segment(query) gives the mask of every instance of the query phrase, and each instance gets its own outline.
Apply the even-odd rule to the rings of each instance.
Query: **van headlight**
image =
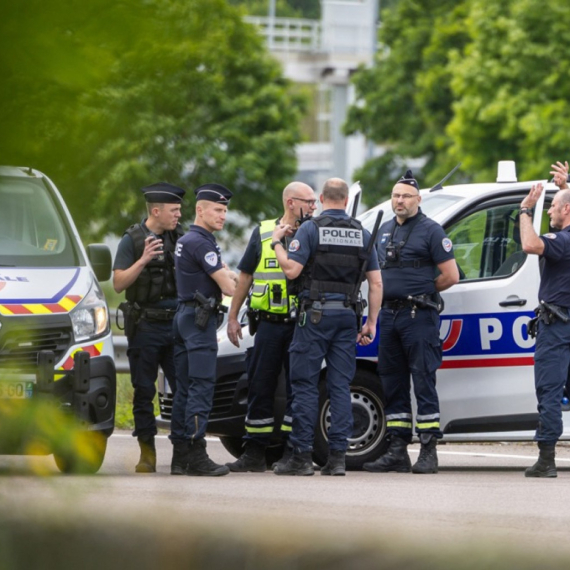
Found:
[[[70,313],[74,335],[76,341],[81,341],[103,335],[109,331],[109,320],[107,306],[102,292],[97,282],[93,281],[92,285],[88,293],[85,297]]]

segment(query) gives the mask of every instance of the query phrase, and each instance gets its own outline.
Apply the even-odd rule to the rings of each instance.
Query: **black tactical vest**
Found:
[[[347,302],[355,303],[360,284],[361,269],[368,256],[364,244],[364,233],[361,223],[353,218],[336,218],[324,215],[310,220],[317,225],[319,234],[319,244],[314,256],[310,259],[304,272],[303,288],[310,291],[310,300],[322,299],[324,293],[336,293],[345,294]]]
[[[132,303],[136,302],[140,305],[153,304],[164,298],[173,298],[177,297],[174,267],[174,251],[176,242],[184,233],[179,223],[175,230],[164,232],[164,255],[152,260],[147,264],[133,284],[126,291],[126,300]],[[140,259],[144,250],[144,243],[149,234],[142,224],[135,224],[124,233],[129,235],[133,241],[136,260]]]

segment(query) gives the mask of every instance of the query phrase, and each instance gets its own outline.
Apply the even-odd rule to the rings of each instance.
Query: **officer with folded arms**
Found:
[[[281,240],[292,229],[286,224],[280,224],[273,230],[273,246],[281,268],[289,279],[301,278],[298,318],[290,348],[290,373],[293,392],[293,425],[289,443],[292,453],[287,462],[277,464],[273,470],[276,475],[313,476],[312,450],[318,413],[319,385],[323,359],[327,363],[326,383],[330,401],[331,423],[328,433],[329,455],[320,475],[331,476],[345,476],[345,455],[353,425],[350,385],[356,371],[356,341],[366,346],[372,342],[376,332],[377,317],[382,297],[382,283],[376,254],[370,233],[355,219],[344,212],[348,201],[348,185],[340,178],[331,178],[325,182],[320,198],[324,210],[321,215],[303,224],[286,250]],[[360,297],[360,286],[364,277],[368,282],[368,319],[360,331],[359,324],[364,302]]]
[[[437,439],[441,438],[439,401],[436,389],[436,372],[441,363],[442,353],[439,330],[441,303],[439,294],[459,281],[459,274],[452,249],[452,244],[440,225],[423,214],[420,208],[421,198],[417,182],[409,169],[395,185],[392,192],[392,207],[396,217],[381,226],[378,234],[377,247],[384,288],[384,298],[380,315],[378,369],[386,402],[385,407],[389,445],[385,454],[375,461],[363,464],[364,469],[373,472],[395,472],[438,473],[438,462],[436,449]],[[412,438],[412,414],[410,390],[410,374],[412,378],[417,404],[416,431],[420,438],[421,446],[418,460],[412,468],[407,448]]]
[[[212,408],[216,375],[217,343],[216,333],[219,323],[222,295],[233,296],[238,276],[222,262],[221,251],[212,233],[223,230],[228,206],[232,193],[221,184],[210,183],[196,188],[196,217],[188,232],[179,239],[175,252],[176,276],[179,303],[174,322],[176,370],[179,384],[173,403],[170,438],[173,444],[173,455],[171,469],[172,475],[221,476],[229,473],[228,466],[215,464],[207,454],[205,436],[209,415]]]
[[[181,203],[186,191],[169,183],[161,182],[142,188],[147,204],[147,216],[141,223],[131,226],[125,233],[119,244],[114,264],[113,285],[116,292],[126,291],[127,302],[118,307],[124,312],[131,380],[134,389],[133,410],[135,428],[132,435],[138,438],[141,455],[135,471],[139,473],[156,472],[156,452],[154,438],[157,432],[153,401],[156,394],[156,380],[160,364],[174,393],[176,389],[176,381],[173,357],[173,344],[172,323],[177,305],[177,296],[174,272],[174,250],[177,239],[184,234],[178,221],[181,215]]]
[[[554,181],[560,189],[555,195],[548,212],[551,227],[558,231],[538,236],[533,226],[533,218],[542,214],[533,210],[544,189],[542,184],[534,185],[521,203],[520,216],[521,242],[525,253],[539,255],[543,263],[539,292],[539,306],[536,310],[538,317],[534,360],[535,386],[538,403],[539,421],[535,436],[539,450],[539,460],[525,471],[525,477],[557,477],[555,458],[555,446],[563,430],[561,402],[563,397],[570,363],[570,190],[567,185],[568,162],[552,164]]]

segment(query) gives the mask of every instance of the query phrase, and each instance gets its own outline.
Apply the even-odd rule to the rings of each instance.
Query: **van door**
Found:
[[[538,256],[527,256],[522,250],[519,227],[519,205],[529,189],[520,189],[471,206],[444,226],[452,241],[461,276],[460,283],[444,293],[445,309],[441,316],[441,336],[443,343],[443,362],[438,375],[438,390],[441,406],[441,426],[447,440],[476,439],[480,433],[480,439],[528,439],[535,430],[538,418],[534,386],[533,365],[534,339],[528,337],[526,326],[538,301],[539,269]],[[534,215],[534,228],[540,234],[542,215]],[[535,211],[542,212],[544,194]]]

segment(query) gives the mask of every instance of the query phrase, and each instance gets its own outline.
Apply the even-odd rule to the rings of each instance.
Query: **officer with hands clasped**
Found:
[[[173,254],[176,241],[183,233],[178,221],[181,215],[181,201],[186,191],[176,186],[162,182],[142,188],[146,200],[148,216],[141,223],[131,226],[120,241],[113,269],[113,285],[116,292],[126,291],[126,302],[118,306],[125,316],[125,332],[128,343],[128,355],[132,384],[134,389],[133,412],[135,427],[133,435],[138,438],[141,454],[135,470],[140,473],[156,472],[156,452],[154,438],[157,432],[153,402],[156,392],[155,384],[160,364],[174,393],[176,389],[176,381],[173,357],[173,345],[172,322],[177,304]]]
[[[385,407],[389,445],[387,452],[375,461],[363,464],[365,470],[375,472],[395,472],[437,473],[438,467],[436,447],[437,439],[442,437],[439,421],[440,415],[438,396],[436,390],[436,372],[441,363],[442,353],[439,335],[439,313],[442,307],[439,292],[447,289],[459,281],[459,275],[452,248],[452,244],[441,226],[421,213],[419,187],[409,169],[392,190],[392,207],[396,217],[381,226],[378,234],[377,247],[384,288],[384,298],[380,315],[380,330],[378,368],[386,403]],[[410,389],[410,373],[412,377],[417,404],[416,431],[420,438],[421,448],[418,460],[412,468],[407,448],[412,438],[412,415]]]
[[[228,315],[228,338],[237,348],[242,337],[241,325],[238,320],[238,313],[248,295],[250,330],[255,322],[256,328],[253,349],[248,349],[247,365],[248,377],[248,409],[245,423],[244,452],[237,461],[227,464],[232,472],[264,472],[266,468],[265,452],[275,428],[274,401],[278,378],[284,367],[286,380],[287,404],[281,427],[283,438],[286,442],[291,430],[291,391],[289,377],[289,346],[292,340],[295,325],[296,297],[290,293],[286,278],[278,263],[272,242],[274,229],[279,223],[292,228],[284,238],[284,248],[290,243],[298,225],[311,216],[316,208],[316,198],[312,188],[301,182],[292,182],[286,186],[283,192],[284,213],[280,220],[266,220],[254,229],[244,254],[238,266],[240,271],[237,286]]]
[[[298,319],[290,349],[290,374],[293,393],[293,425],[289,443],[292,449],[291,456],[286,463],[278,463],[273,470],[278,475],[313,475],[312,451],[317,420],[319,393],[318,387],[323,359],[328,363],[326,381],[330,401],[331,423],[328,433],[329,457],[320,475],[345,475],[345,454],[353,426],[350,384],[356,372],[356,358],[355,343],[370,344],[375,336],[378,313],[382,296],[382,284],[377,257],[370,235],[357,220],[348,216],[344,210],[348,201],[348,185],[340,178],[331,178],[325,184],[320,198],[323,208],[322,214],[301,226],[286,251],[281,239],[293,229],[288,224],[279,224],[273,231],[273,244],[278,261],[288,279],[294,279],[301,276]],[[360,287],[364,274],[369,284],[369,315],[367,321],[359,332],[359,318],[362,314],[363,302],[360,298]]]
[[[563,430],[561,402],[567,380],[570,361],[570,190],[567,185],[568,163],[557,163],[552,165],[555,182],[560,189],[555,195],[548,212],[551,227],[557,232],[538,236],[533,226],[533,220],[534,208],[543,191],[543,184],[534,185],[521,203],[520,216],[521,241],[525,253],[539,255],[544,262],[539,289],[539,307],[535,310],[537,317],[534,323],[536,330],[529,322],[529,334],[537,336],[534,358],[535,387],[538,403],[539,423],[535,436],[539,450],[539,460],[525,471],[525,477],[558,477],[555,462],[555,446]]]
[[[171,469],[172,475],[220,476],[229,473],[228,466],[215,464],[207,455],[205,436],[208,419],[212,407],[216,375],[218,317],[222,309],[222,295],[233,296],[238,276],[222,262],[221,252],[212,232],[223,230],[227,209],[232,193],[220,184],[211,183],[196,188],[196,217],[188,232],[179,239],[175,252],[176,274],[179,305],[174,319],[175,355],[178,385],[173,404],[170,438],[173,444],[173,455]]]

